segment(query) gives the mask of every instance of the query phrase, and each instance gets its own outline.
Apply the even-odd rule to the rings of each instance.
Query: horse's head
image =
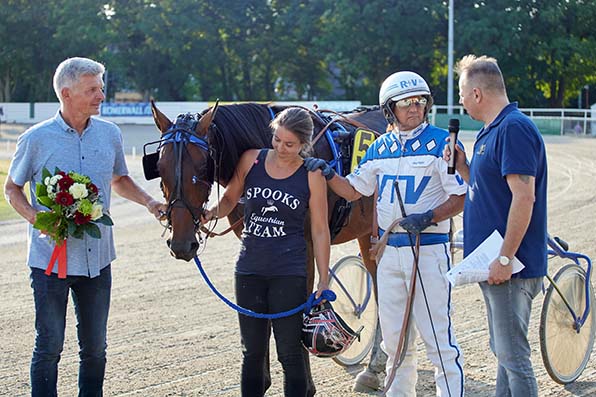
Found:
[[[213,182],[213,161],[211,160],[208,133],[217,108],[217,104],[202,116],[189,114],[179,115],[174,123],[158,109],[151,100],[152,113],[156,125],[161,132],[158,153],[157,170],[161,179],[161,188],[168,205],[167,210],[167,224],[171,232],[167,242],[171,253],[175,258],[189,261],[196,255],[201,241],[200,234],[200,218],[205,209]]]

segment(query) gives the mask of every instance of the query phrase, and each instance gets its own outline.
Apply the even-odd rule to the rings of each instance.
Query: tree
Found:
[[[67,57],[78,56],[97,57],[101,51],[103,39],[105,35],[106,21],[99,4],[91,0],[79,0],[74,8],[73,3],[67,0],[56,0],[50,3],[38,0],[6,0],[0,9],[0,39],[2,43],[0,47],[0,91],[1,99],[5,101],[52,101],[56,100],[52,85],[52,76],[58,64]]]
[[[560,107],[569,103],[571,98],[577,97],[578,90],[587,82],[596,81],[596,39],[593,27],[593,21],[596,14],[596,3],[579,0],[519,0],[515,1],[497,0],[486,2],[470,0],[458,7],[456,52],[462,55],[469,53],[484,54],[497,58],[505,78],[510,98],[519,101],[522,107],[537,107],[541,106]]]
[[[194,63],[201,63],[201,47],[204,43],[201,33],[196,28],[205,22],[198,11],[201,4],[190,0],[150,2],[142,0],[132,1],[115,0],[109,4],[114,13],[110,18],[111,27],[115,34],[116,39],[113,45],[115,68],[119,73],[125,73],[124,85],[140,91],[148,101],[150,96],[161,100],[186,101],[185,87],[196,69]]]
[[[420,73],[429,83],[437,103],[446,103],[447,51],[447,2],[388,0],[230,0],[224,2],[213,0],[108,0],[104,2],[57,0],[4,0],[0,12],[0,101],[55,101],[51,78],[57,64],[68,56],[87,56],[103,62],[109,71],[107,84],[110,95],[117,89],[133,89],[161,100],[206,100],[343,99],[357,99],[366,104],[377,104],[380,84],[390,74],[399,70],[410,70]],[[581,86],[596,84],[596,31],[592,26],[596,16],[596,2],[579,0],[457,0],[455,12],[455,58],[471,53],[496,57],[504,73],[510,97],[525,107],[574,105]]]
[[[424,76],[433,85],[439,88],[441,76],[433,77],[436,46],[447,41],[442,38],[446,35],[445,4],[430,1],[408,2],[393,0],[342,0],[338,1],[326,0],[327,10],[324,15],[325,36],[321,40],[329,52],[328,60],[330,64],[336,65],[338,72],[335,77],[345,89],[347,99],[357,98],[368,104],[378,103],[378,90],[383,80],[390,74],[400,70],[412,70]]]
[[[324,98],[331,89],[327,67],[326,51],[317,42],[318,38],[322,33],[322,25],[321,16],[326,8],[322,1],[312,1],[287,0],[273,2],[275,21],[272,42],[274,50],[272,55],[275,60],[275,68],[273,73],[277,75],[275,88],[277,95],[285,99],[314,100]]]

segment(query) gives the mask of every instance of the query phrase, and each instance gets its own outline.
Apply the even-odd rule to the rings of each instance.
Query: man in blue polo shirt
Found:
[[[106,335],[111,286],[110,263],[116,258],[111,228],[100,224],[101,238],[97,239],[85,235],[82,239],[68,238],[67,265],[67,278],[58,278],[56,264],[50,277],[44,274],[55,244],[33,227],[38,212],[45,209],[35,200],[35,185],[41,181],[43,167],[53,172],[56,167],[66,172],[72,171],[88,176],[99,189],[105,210],[110,211],[111,187],[121,196],[145,206],[157,219],[166,207],[151,197],[129,177],[123,150],[121,132],[115,124],[91,116],[99,114],[101,104],[104,98],[102,77],[105,69],[103,65],[87,58],[70,58],[59,64],[54,76],[54,88],[62,106],[55,116],[30,128],[18,138],[16,151],[12,160],[5,186],[7,200],[23,218],[29,222],[28,255],[27,262],[31,269],[31,282],[34,297],[36,337],[30,369],[32,396],[56,396],[57,368],[64,341],[66,311],[69,291],[72,291],[80,349],[79,382],[80,396],[101,396],[106,362]],[[26,182],[30,183],[31,203],[27,200],[23,188]]]
[[[496,396],[537,396],[537,385],[530,359],[531,350],[527,337],[532,300],[540,290],[547,271],[547,164],[543,139],[534,123],[517,109],[517,103],[509,103],[502,74],[494,58],[467,55],[458,64],[460,102],[473,119],[485,122],[477,136],[470,166],[466,165],[465,153],[457,147],[456,169],[469,185],[464,208],[464,257],[471,252],[496,229],[505,238],[498,257],[491,263],[488,281],[480,283],[487,309],[491,348],[498,360]],[[512,276],[511,260],[515,256],[526,266],[522,271]]]

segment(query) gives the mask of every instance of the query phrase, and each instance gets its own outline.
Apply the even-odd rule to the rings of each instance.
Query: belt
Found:
[[[440,244],[449,242],[449,235],[446,233],[420,233],[420,245],[429,245]],[[410,234],[401,232],[402,233],[390,233],[388,240],[387,245],[395,247],[411,246],[414,241],[414,235],[411,241],[409,235]],[[385,232],[384,230],[379,228],[379,237],[383,236]]]

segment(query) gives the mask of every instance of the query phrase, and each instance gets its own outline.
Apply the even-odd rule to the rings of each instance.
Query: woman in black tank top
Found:
[[[227,216],[236,205],[241,196],[245,196],[244,229],[242,235],[242,246],[236,266],[236,300],[240,306],[258,313],[277,313],[294,308],[304,303],[307,297],[306,272],[306,243],[304,237],[305,215],[309,211],[314,254],[319,276],[317,297],[328,287],[330,246],[325,179],[320,173],[307,172],[303,165],[302,153],[310,147],[313,128],[312,120],[307,111],[299,108],[288,108],[277,115],[271,124],[273,130],[272,149],[255,149],[246,151],[242,156],[231,180],[218,204],[206,212],[202,221]],[[286,396],[304,397],[314,395],[314,386],[309,387],[310,371],[308,363],[308,354],[301,344],[302,313],[293,316],[271,320],[279,360],[284,372],[284,390]],[[239,319],[243,356],[241,383],[242,396],[263,396],[269,385],[265,371],[269,342],[269,321],[239,314]]]

